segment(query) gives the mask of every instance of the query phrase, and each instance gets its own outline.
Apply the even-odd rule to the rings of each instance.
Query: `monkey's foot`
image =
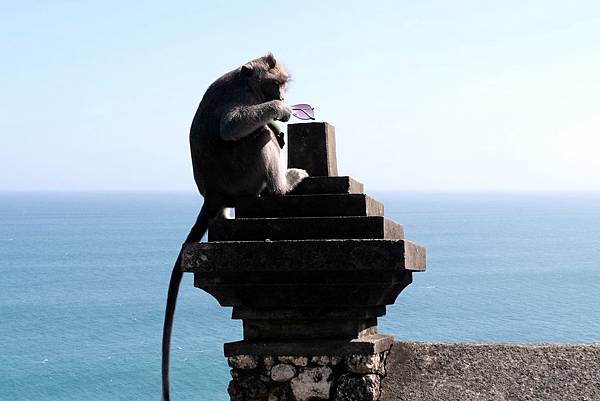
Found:
[[[286,178],[288,185],[288,191],[290,191],[300,183],[304,178],[308,177],[308,173],[304,170],[303,169],[291,168],[286,171]]]

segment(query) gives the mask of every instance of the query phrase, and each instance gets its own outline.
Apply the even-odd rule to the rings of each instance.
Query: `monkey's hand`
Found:
[[[275,99],[278,116],[277,114],[276,120],[284,122],[290,121],[289,120],[292,114],[292,110],[290,106],[286,103],[282,101],[278,100],[276,100]]]
[[[220,126],[220,137],[224,140],[228,141],[241,139],[253,133],[261,127],[263,127],[274,120],[284,121],[288,121],[291,115],[292,111],[289,105],[279,100],[274,100],[251,106],[244,105],[232,108],[221,117]]]

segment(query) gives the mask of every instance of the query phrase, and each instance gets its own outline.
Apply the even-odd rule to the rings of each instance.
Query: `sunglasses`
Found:
[[[315,120],[314,115],[314,108],[307,104],[298,104],[290,106],[292,110],[292,115],[297,118],[301,120]]]

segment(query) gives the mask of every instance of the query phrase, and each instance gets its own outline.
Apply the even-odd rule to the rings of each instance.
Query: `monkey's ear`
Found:
[[[267,55],[264,56],[264,58],[268,65],[270,69],[275,68],[276,64],[276,60],[274,56],[270,51]]]
[[[245,63],[241,68],[240,73],[242,77],[247,77],[245,78],[252,76],[254,71],[251,63]]]

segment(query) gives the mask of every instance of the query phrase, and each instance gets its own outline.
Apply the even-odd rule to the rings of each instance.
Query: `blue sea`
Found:
[[[0,399],[14,401],[36,400],[59,401],[160,400],[160,344],[164,303],[171,266],[202,201],[193,193],[31,193],[0,193]],[[380,330],[403,340],[468,342],[585,343],[600,341],[600,193],[489,193],[378,193],[373,195],[385,204],[387,216],[403,224],[407,238],[427,247],[428,272],[415,274],[413,284],[404,291],[380,323]],[[226,401],[229,372],[222,351],[222,343],[241,339],[241,323],[230,319],[231,309],[221,307],[210,296],[193,287],[191,276],[184,279],[173,336],[172,375],[173,400]]]

